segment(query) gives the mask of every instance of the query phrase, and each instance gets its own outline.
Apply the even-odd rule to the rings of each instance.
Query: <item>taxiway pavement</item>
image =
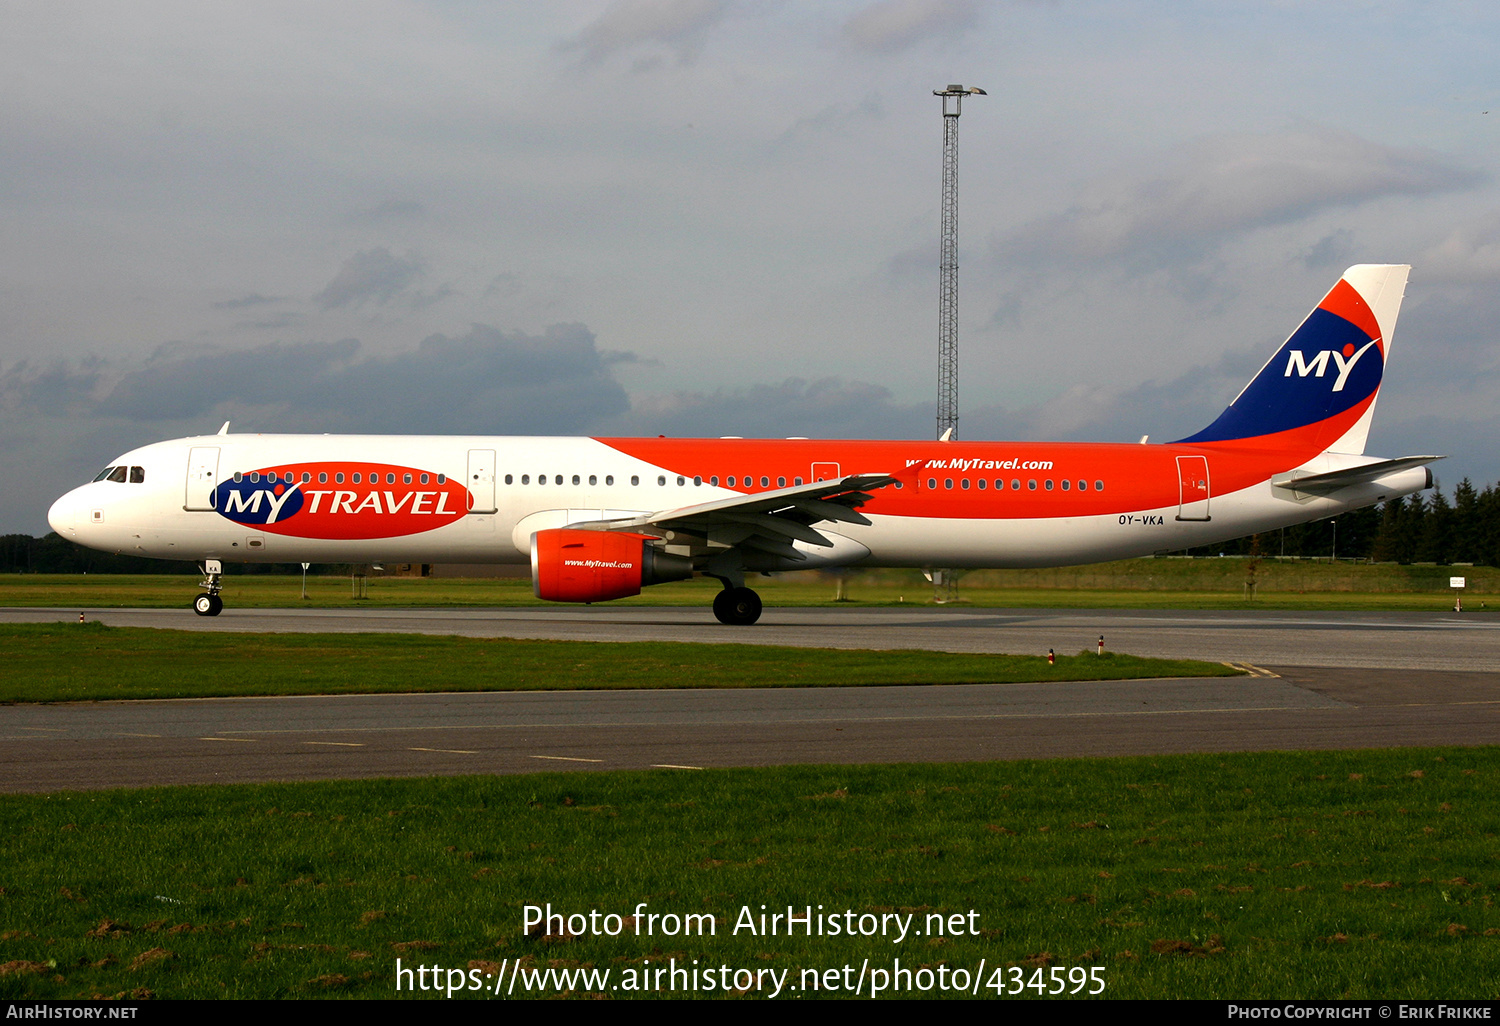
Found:
[[[590,640],[672,640],[860,648],[1000,652],[1091,649],[1102,632],[1108,647],[1138,654],[1246,662],[1276,676],[1084,683],[913,687],[347,696],[18,705],[0,708],[0,791],[33,791],[116,786],[588,769],[670,769],[779,764],[992,760],[1179,752],[1498,744],[1500,733],[1500,622],[1456,615],[1050,610],[771,610],[756,628],[722,628],[705,610],[668,608],[597,609],[232,611],[210,621],[176,609],[89,612],[109,624],[235,631],[387,631]],[[0,621],[76,619],[77,610],[6,610]]]

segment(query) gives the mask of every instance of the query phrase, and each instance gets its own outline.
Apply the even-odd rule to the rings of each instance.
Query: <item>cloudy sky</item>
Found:
[[[931,437],[934,421],[941,87],[960,82],[989,92],[966,102],[961,123],[961,437],[1123,440],[1179,438],[1211,420],[1350,263],[1403,262],[1414,266],[1370,445],[1378,454],[1451,453],[1440,480],[1500,480],[1500,71],[1500,8],[1484,3],[885,0],[815,3],[682,0],[571,2],[62,3],[8,6],[0,49],[0,531],[44,532],[47,503],[131,445],[234,426],[234,430]]]

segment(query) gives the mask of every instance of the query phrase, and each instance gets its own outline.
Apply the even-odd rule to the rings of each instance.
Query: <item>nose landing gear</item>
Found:
[[[207,559],[202,569],[205,577],[201,584],[206,590],[195,598],[193,604],[194,612],[200,616],[217,616],[223,610],[223,602],[219,594],[221,590],[222,566],[221,561],[216,559]]]

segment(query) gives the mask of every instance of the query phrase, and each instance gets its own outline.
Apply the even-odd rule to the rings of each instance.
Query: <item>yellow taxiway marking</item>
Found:
[[[1254,677],[1263,678],[1274,678],[1279,679],[1280,675],[1269,670],[1246,662],[1227,662],[1223,664],[1242,671]]]
[[[688,770],[702,770],[704,767],[670,764],[651,764],[651,768],[664,768]]]
[[[202,737],[198,740],[215,741],[228,741],[235,742],[254,743],[256,739],[246,738],[214,737]]]
[[[589,763],[601,763],[605,760],[599,759],[534,755],[530,758],[555,761],[567,761]]]

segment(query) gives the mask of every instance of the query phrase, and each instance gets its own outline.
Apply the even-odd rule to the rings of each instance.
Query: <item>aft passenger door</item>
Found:
[[[1180,494],[1178,521],[1207,521],[1211,519],[1209,511],[1210,487],[1207,459],[1203,456],[1178,456],[1177,460]]]

